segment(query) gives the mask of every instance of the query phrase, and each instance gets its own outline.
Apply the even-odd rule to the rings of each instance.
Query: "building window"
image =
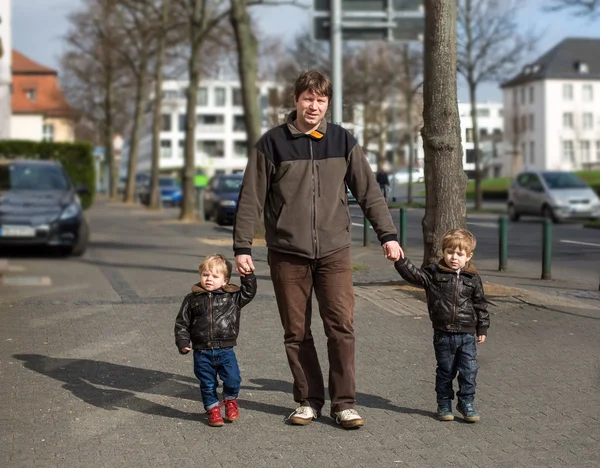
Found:
[[[54,141],[54,125],[50,124],[43,124],[42,135],[42,140],[45,141]]]
[[[473,129],[471,128],[467,128],[466,131],[466,142],[473,142]]]
[[[217,87],[216,89],[215,87],[215,106],[220,107],[224,107],[226,104],[226,89],[221,87]]]
[[[467,149],[466,152],[466,163],[469,164],[475,164],[475,154],[476,154],[474,149]]]
[[[572,129],[573,127],[573,114],[571,113],[563,113],[563,127],[565,128]]]
[[[29,89],[25,90],[25,93],[28,99],[32,102],[36,102],[36,90],[32,88],[33,89]]]
[[[584,162],[589,162],[591,157],[591,148],[590,141],[584,140],[580,142],[580,147],[581,161]]]
[[[208,140],[204,141],[200,141],[198,142],[200,149],[203,153],[209,157],[214,157],[212,158],[220,157],[224,157],[224,144],[223,140]]]
[[[527,130],[527,117],[526,115],[522,115],[521,118],[521,131],[524,132]]]
[[[234,144],[234,153],[236,157],[246,157],[247,155],[247,142],[245,141],[235,141]]]
[[[167,159],[171,158],[172,154],[172,149],[171,140],[161,140],[160,143],[160,158],[163,159]]]
[[[535,162],[535,142],[531,141],[529,144],[529,163],[533,165]]]
[[[178,127],[179,131],[184,132],[186,129],[186,115],[184,114],[179,114],[178,119]]]
[[[171,115],[169,114],[162,114],[161,119],[161,131],[168,132],[172,131],[171,119]]]
[[[488,129],[486,128],[481,128],[480,131],[480,137],[483,138],[487,137],[488,135]]]
[[[593,101],[594,97],[593,96],[593,88],[591,84],[585,84],[587,85],[583,85],[582,92],[582,97],[583,101]]]
[[[564,140],[563,143],[563,160],[574,163],[574,152],[573,141],[571,140]]]
[[[515,88],[513,90],[513,104],[516,106],[518,102],[518,90],[519,89]]]
[[[573,85],[571,84],[563,84],[563,99],[569,101],[573,100]]]
[[[525,162],[527,161],[527,157],[526,152],[527,147],[526,143],[522,143],[521,146],[521,150],[523,161]]]
[[[598,141],[596,141],[596,161],[599,161],[600,163],[600,140]]]
[[[591,113],[584,113],[583,116],[583,128],[586,129],[592,129],[593,127],[593,114]]]
[[[477,117],[483,117],[483,118],[491,116],[490,115],[490,109],[488,108],[478,108],[476,112]]]
[[[529,88],[529,102],[532,103],[534,102],[534,94],[535,96],[534,88],[535,87],[531,86]]]
[[[530,131],[534,131],[535,128],[534,123],[534,114],[530,114],[529,117],[529,129]]]
[[[175,90],[165,90],[167,91],[163,91],[163,99],[168,100],[172,100],[177,99],[178,95],[178,92]]]
[[[501,136],[502,134],[502,130],[499,128],[494,128],[493,130],[493,134],[496,136]]]
[[[185,155],[185,140],[181,139],[178,142],[178,149],[179,155],[181,159],[184,159]]]
[[[197,117],[197,123],[201,125],[224,125],[224,115],[220,114],[198,114]]]
[[[526,89],[523,87],[520,92],[521,96],[521,104],[524,105],[526,104]]]
[[[233,88],[232,92],[233,92],[232,98],[233,102],[233,106],[242,106],[243,102],[241,88]]]
[[[208,106],[208,89],[205,87],[201,87],[198,89],[197,98],[197,105],[203,107]]]
[[[233,131],[236,132],[243,132],[246,130],[245,125],[245,120],[243,115],[234,115],[233,126]]]

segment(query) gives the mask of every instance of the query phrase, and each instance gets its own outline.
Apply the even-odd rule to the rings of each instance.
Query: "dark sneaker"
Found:
[[[224,421],[221,414],[221,408],[220,406],[216,406],[206,412],[208,419],[208,425],[214,427],[219,427],[224,425]]]
[[[365,421],[358,413],[356,410],[351,408],[352,409],[347,409],[337,412],[331,412],[331,417],[335,420],[337,424],[341,424],[344,429],[348,429],[357,428],[363,426]]]
[[[225,419],[231,422],[236,421],[239,417],[239,405],[236,399],[223,399],[223,405],[225,408]]]
[[[452,421],[454,420],[454,416],[452,412],[452,408],[451,403],[447,403],[449,404],[439,404],[437,410],[437,416],[438,420],[443,421]]]
[[[466,422],[470,422],[471,423],[476,422],[480,420],[480,416],[475,410],[473,403],[460,403],[460,401],[457,405],[457,409],[463,416]]]
[[[287,419],[291,425],[306,425],[310,423],[319,416],[317,413],[312,407],[308,406],[299,406]]]

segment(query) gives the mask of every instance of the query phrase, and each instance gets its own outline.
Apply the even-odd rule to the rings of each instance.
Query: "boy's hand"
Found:
[[[190,347],[186,347],[181,349],[178,351],[182,354],[186,354],[191,351],[192,348]]]
[[[477,337],[477,342],[478,344],[482,344],[484,343],[486,339],[486,335],[481,335]]]

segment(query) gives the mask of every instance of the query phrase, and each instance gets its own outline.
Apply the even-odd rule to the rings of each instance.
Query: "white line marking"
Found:
[[[467,221],[467,224],[470,225],[488,228],[497,228],[499,224],[495,223],[475,222],[471,222]]]
[[[600,247],[600,244],[590,243],[576,241],[566,240],[560,240],[560,242],[565,243],[571,244],[575,244],[587,246]]]

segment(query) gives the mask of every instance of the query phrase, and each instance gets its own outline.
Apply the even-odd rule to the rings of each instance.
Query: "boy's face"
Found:
[[[224,274],[225,273],[207,269],[200,274],[200,281],[201,285],[205,290],[209,291],[213,291],[218,289],[227,284],[228,280],[225,279]]]
[[[454,248],[448,248],[443,251],[444,258],[446,265],[455,270],[462,269],[468,261],[472,258],[473,254],[472,252],[467,253],[466,251],[459,248],[458,247]]]

